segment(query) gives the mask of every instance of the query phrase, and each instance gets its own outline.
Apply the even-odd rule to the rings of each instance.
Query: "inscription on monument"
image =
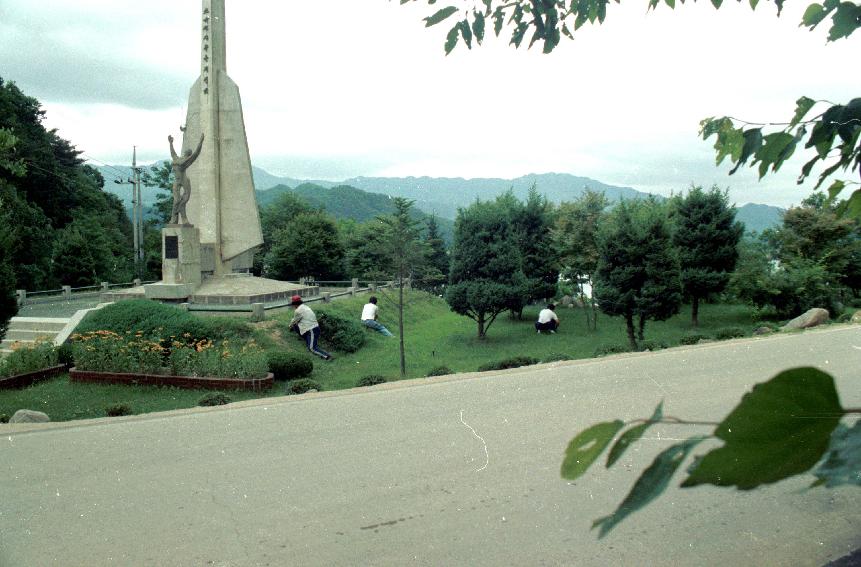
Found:
[[[178,236],[165,236],[164,242],[165,248],[164,255],[165,259],[178,259]]]

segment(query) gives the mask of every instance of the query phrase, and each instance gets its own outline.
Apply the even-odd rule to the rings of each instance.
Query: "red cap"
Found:
[[[296,305],[300,304],[303,302],[301,296],[297,295],[293,295],[291,299],[291,304]]]

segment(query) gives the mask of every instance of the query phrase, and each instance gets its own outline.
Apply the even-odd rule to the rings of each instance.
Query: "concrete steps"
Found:
[[[12,351],[12,346],[16,343],[27,345],[34,344],[37,340],[54,341],[70,322],[71,318],[46,318],[24,317],[13,317],[10,322],[9,328],[0,346],[0,355],[4,356]]]

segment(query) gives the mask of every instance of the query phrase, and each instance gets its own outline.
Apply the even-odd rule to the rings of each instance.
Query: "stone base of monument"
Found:
[[[147,299],[157,300],[185,302],[194,292],[196,287],[189,284],[173,284],[161,282],[142,286],[144,291],[143,297]]]
[[[190,298],[189,302],[198,305],[248,305],[254,303],[272,303],[290,300],[291,295],[299,295],[306,298],[319,296],[319,288],[315,286],[309,286],[257,277],[246,274],[232,274],[223,276],[206,278]]]

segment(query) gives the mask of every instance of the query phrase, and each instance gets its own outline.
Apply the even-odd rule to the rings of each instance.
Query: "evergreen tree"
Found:
[[[678,267],[664,213],[656,202],[651,200],[633,202],[623,201],[618,204],[598,233],[598,248],[599,256],[595,277],[595,294],[603,312],[624,317],[630,346],[634,350],[638,350],[637,335],[641,335],[647,319],[664,320],[678,312],[681,300],[681,285],[679,280]],[[635,318],[639,324],[639,334],[635,328]]]
[[[439,227],[435,215],[431,215],[427,220],[425,239],[428,249],[428,264],[438,272],[444,278],[448,278],[450,260],[446,250],[445,243],[439,231]]]
[[[699,187],[692,187],[686,196],[676,196],[672,201],[672,217],[674,222],[673,243],[678,249],[683,290],[692,303],[692,326],[697,327],[700,300],[725,289],[738,257],[737,247],[744,230],[743,225],[735,220],[736,209],[729,205],[727,193],[714,187],[707,193]]]
[[[445,298],[453,311],[476,320],[479,339],[485,339],[487,331],[498,315],[509,308],[516,299],[524,280],[519,251],[512,237],[512,230],[508,211],[498,203],[478,201],[468,208],[459,210],[455,225],[455,232],[451,255],[450,284],[446,291]]]

